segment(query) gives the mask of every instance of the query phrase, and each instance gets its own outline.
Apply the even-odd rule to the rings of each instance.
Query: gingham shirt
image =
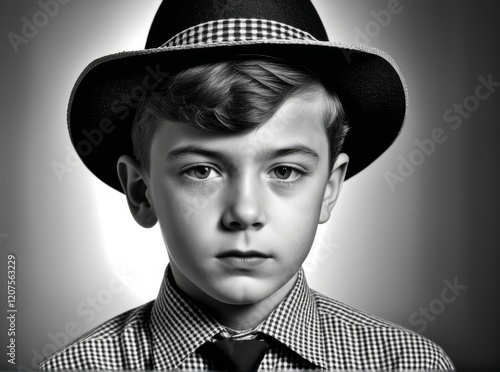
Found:
[[[265,369],[390,370],[394,369],[417,370],[454,370],[453,364],[441,348],[420,335],[396,325],[359,311],[322,295],[308,288],[302,268],[294,286],[289,294],[257,329],[260,333],[271,337],[278,341],[278,345],[267,352],[260,365],[260,369]],[[113,318],[39,364],[41,370],[153,370],[183,369],[200,370],[212,369],[211,361],[203,358],[196,350],[205,343],[228,332],[211,317],[204,313],[176,287],[169,266],[166,272],[157,300],[151,302]]]

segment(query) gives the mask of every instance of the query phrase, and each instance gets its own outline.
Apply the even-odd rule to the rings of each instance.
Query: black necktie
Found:
[[[214,364],[214,369],[218,371],[227,371],[244,372],[257,371],[258,368],[265,354],[272,346],[267,341],[251,340],[236,340],[229,338],[222,340],[218,340],[214,342],[206,342],[199,350],[204,356],[212,360]]]

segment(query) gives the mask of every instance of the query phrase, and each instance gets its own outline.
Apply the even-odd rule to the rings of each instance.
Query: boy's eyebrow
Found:
[[[231,162],[231,157],[226,153],[205,148],[193,145],[185,145],[171,151],[166,155],[166,159],[172,162],[184,156],[196,155],[220,159],[229,163]],[[302,144],[298,144],[289,147],[274,149],[267,149],[259,153],[259,158],[266,159],[271,159],[295,154],[308,157],[315,161],[319,160],[319,155],[315,150],[308,146]]]
[[[315,161],[319,160],[319,156],[317,152],[310,147],[302,144],[298,144],[293,146],[279,149],[272,149],[266,150],[262,153],[261,157],[265,159],[271,159],[284,156],[291,155],[296,155],[294,154],[305,156],[310,158]]]
[[[221,152],[207,149],[193,145],[185,145],[171,151],[167,154],[166,159],[172,162],[180,158],[187,156],[194,155],[198,155],[208,157],[221,159],[226,161],[230,160],[228,156]]]

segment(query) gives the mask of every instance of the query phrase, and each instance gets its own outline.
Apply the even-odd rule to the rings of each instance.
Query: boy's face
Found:
[[[291,284],[310,249],[319,223],[326,222],[343,180],[348,156],[340,156],[331,175],[328,163],[329,146],[322,118],[321,100],[306,100],[299,97],[294,97],[287,100],[275,115],[260,127],[244,133],[216,134],[200,130],[178,122],[163,120],[152,142],[149,174],[146,175],[147,194],[152,212],[158,220],[167,246],[174,277],[180,288],[196,299],[208,299],[228,304],[252,304],[263,300],[284,286]]]

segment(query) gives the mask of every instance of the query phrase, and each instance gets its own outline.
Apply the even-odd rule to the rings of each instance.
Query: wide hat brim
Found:
[[[408,98],[405,81],[396,64],[388,55],[377,49],[365,46],[322,41],[268,39],[264,40],[229,41],[155,48],[114,54],[95,60],[81,74],[72,92],[68,110],[68,127],[73,145],[85,165],[101,180],[118,191],[123,192],[116,170],[117,160],[123,154],[133,155],[131,136],[131,127],[135,117],[135,110],[140,100],[167,72],[178,71],[193,65],[216,60],[226,60],[243,55],[263,55],[275,57],[305,66],[331,85],[339,97],[347,116],[350,128],[342,150],[349,155],[350,160],[346,178],[350,178],[365,168],[381,155],[396,139],[404,123]]]

